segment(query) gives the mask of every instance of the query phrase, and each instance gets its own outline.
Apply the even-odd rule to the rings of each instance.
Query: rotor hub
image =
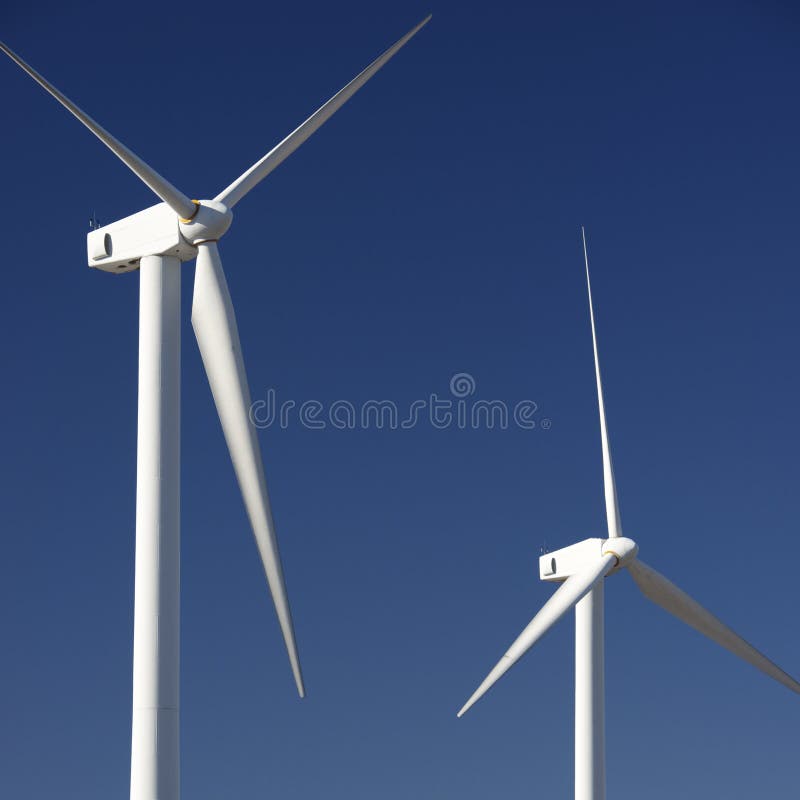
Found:
[[[633,560],[638,552],[638,545],[632,540],[626,537],[614,537],[604,541],[601,552],[603,556],[612,555],[616,557],[617,561],[616,567],[624,566]]]
[[[192,200],[196,208],[195,214],[189,219],[180,219],[179,224],[181,235],[189,244],[195,245],[209,241],[217,241],[227,231],[232,221],[232,211],[220,202],[212,200]]]

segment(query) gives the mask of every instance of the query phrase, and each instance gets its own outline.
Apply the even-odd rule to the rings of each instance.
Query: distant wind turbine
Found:
[[[575,652],[575,800],[605,800],[604,596],[604,580],[624,566],[628,569],[641,592],[653,602],[796,693],[800,693],[800,684],[667,579],[637,558],[638,544],[623,536],[609,443],[599,363],[585,233],[582,228],[600,422],[608,539],[591,538],[539,557],[540,579],[562,584],[523,631],[458,713],[459,718],[556,623],[574,606],[576,614]]]
[[[305,692],[257,436],[249,417],[251,401],[233,307],[216,244],[232,223],[232,208],[322,125],[428,22],[428,16],[384,53],[255,164],[211,200],[193,200],[177,189],[80,109],[3,43],[0,48],[119,157],[163,202],[124,219],[90,231],[87,237],[89,266],[117,274],[140,270],[139,365],[132,745],[130,797],[134,800],[179,800],[179,622],[180,502],[180,295],[181,263],[197,258],[191,321],[267,579],[301,698]]]

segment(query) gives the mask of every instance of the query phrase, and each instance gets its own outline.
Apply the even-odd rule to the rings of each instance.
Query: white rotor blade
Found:
[[[598,351],[589,272],[588,255],[584,227],[581,228],[584,252],[592,334],[597,390],[601,432],[604,479],[604,490],[608,533],[610,538],[622,536],[622,529],[607,428],[605,410],[600,371]]]
[[[793,691],[800,694],[800,683],[786,673],[665,577],[638,559],[627,565],[638,587],[647,598],[704,635]]]
[[[304,697],[304,688],[292,623],[257,436],[249,415],[251,400],[232,303],[215,241],[198,245],[192,312],[192,323],[228,447],[269,585],[300,696]]]
[[[172,208],[179,217],[188,219],[194,215],[196,208],[192,201],[160,175],[73,103],[43,77],[4,44],[0,41],[0,48],[30,76],[66,108],[93,133],[121,160],[160,198]]]
[[[457,716],[461,717],[469,708],[489,690],[494,683],[518,661],[563,615],[579,602],[608,572],[619,561],[615,555],[609,553],[582,571],[570,576],[549,599],[511,646],[459,712]]]
[[[290,134],[230,185],[214,198],[231,209],[252,189],[287,158],[337,111],[431,19],[430,15],[387,50]]]

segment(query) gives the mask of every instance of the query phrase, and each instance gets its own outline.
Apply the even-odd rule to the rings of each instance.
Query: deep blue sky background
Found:
[[[298,425],[261,434],[309,696],[298,701],[189,322],[193,265],[184,280],[182,749],[184,798],[403,798],[572,797],[572,620],[565,620],[461,722],[454,713],[551,592],[536,575],[540,545],[555,548],[604,531],[600,451],[578,226],[589,233],[607,404],[625,531],[639,541],[642,555],[796,676],[800,672],[798,492],[798,229],[800,16],[791,3],[431,4],[114,3],[28,5],[13,0],[0,11],[1,36],[39,70],[190,196],[211,197],[430,10],[433,22],[345,108],[237,208],[234,226],[221,245],[255,397],[273,387],[286,399],[412,400],[447,391],[451,374],[465,370],[477,379],[477,397],[537,401],[550,431],[309,431]],[[85,267],[85,222],[93,210],[105,223],[156,202],[145,186],[11,62],[0,63],[4,291],[0,295],[2,478],[0,482],[0,795],[16,798],[123,798],[128,791],[135,487],[137,275],[109,276]],[[800,699],[650,605],[623,574],[607,588],[608,786],[614,799],[790,797],[800,782]]]

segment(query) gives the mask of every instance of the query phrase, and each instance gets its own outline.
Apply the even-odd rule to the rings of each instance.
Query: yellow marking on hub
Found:
[[[200,206],[200,202],[195,199],[190,200],[195,206],[194,212],[191,217],[187,218],[179,218],[179,222],[186,224],[190,223],[196,215],[198,211]]]

